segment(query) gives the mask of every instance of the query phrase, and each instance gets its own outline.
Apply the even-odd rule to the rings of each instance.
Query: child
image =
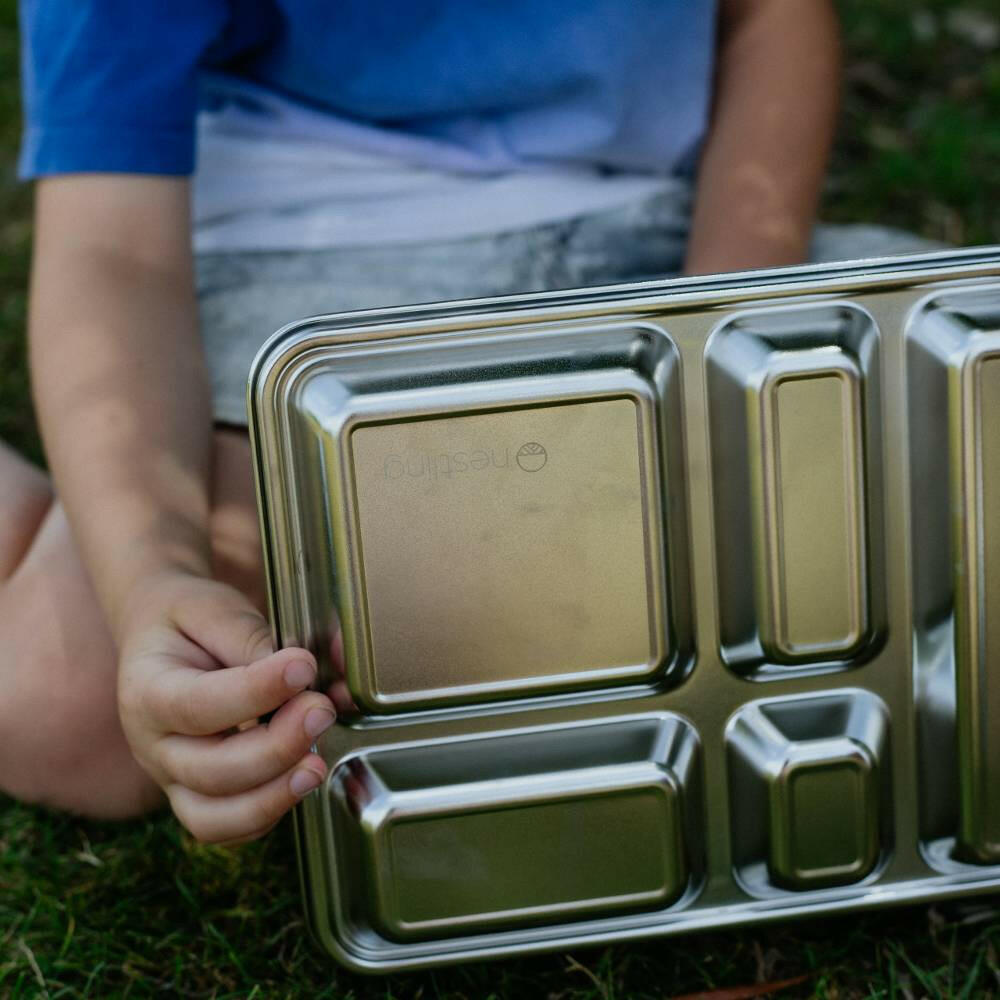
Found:
[[[830,0],[605,0],[351,0],[327,6],[312,0],[147,0],[22,0],[26,118],[21,174],[38,180],[29,330],[33,387],[54,483],[0,444],[0,648],[4,649],[0,789],[20,798],[95,816],[124,818],[168,800],[181,822],[202,841],[232,842],[260,836],[324,777],[324,764],[309,746],[334,721],[337,693],[311,691],[316,663],[303,649],[272,650],[264,616],[259,545],[242,400],[250,356],[273,328],[306,314],[344,308],[631,279],[684,270],[691,274],[804,261],[835,119],[839,44]],[[191,196],[196,125],[200,158]],[[276,709],[267,726],[247,724]]]

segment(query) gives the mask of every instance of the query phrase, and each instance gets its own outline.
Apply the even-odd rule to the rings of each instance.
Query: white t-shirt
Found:
[[[198,164],[194,177],[195,251],[200,252],[298,250],[440,241],[521,229],[612,209],[685,185],[671,176],[609,171],[582,166],[549,166],[496,173],[469,171],[465,165],[427,166],[420,139],[386,148],[382,131],[331,117],[265,91],[257,91],[253,103],[227,102],[218,110],[200,112],[198,123]]]

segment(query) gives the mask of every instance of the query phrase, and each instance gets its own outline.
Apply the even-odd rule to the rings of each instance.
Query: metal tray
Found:
[[[275,641],[310,648],[320,661],[320,687],[345,682],[357,707],[319,740],[330,780],[296,809],[297,843],[309,924],[321,945],[351,969],[385,971],[1000,889],[1000,249],[987,249],[338,315],[302,321],[279,331],[257,356],[250,378],[249,409]]]

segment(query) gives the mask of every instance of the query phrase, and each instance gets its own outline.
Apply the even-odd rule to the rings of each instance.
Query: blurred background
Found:
[[[1000,995],[1000,901],[991,899],[946,907],[917,907],[867,916],[645,944],[384,980],[360,980],[334,971],[303,939],[292,845],[287,826],[263,843],[234,852],[197,846],[164,818],[114,827],[86,824],[0,800],[0,997],[56,996],[357,997],[664,998],[687,994],[727,1000],[763,995],[759,984],[793,980],[779,996],[847,998],[981,998]],[[887,223],[958,245],[1000,243],[1000,2],[993,0],[840,0],[847,59],[840,132],[820,215],[825,221]],[[42,458],[29,400],[24,345],[25,299],[31,242],[31,189],[16,182],[14,168],[20,129],[16,0],[0,0],[0,438]]]
[[[821,211],[824,220],[892,224],[961,246],[1000,241],[1000,0],[839,0],[845,33],[846,65],[840,133]],[[30,248],[30,187],[16,183],[14,171],[20,128],[16,0],[0,0],[0,337],[0,438],[17,441],[37,456],[38,447],[27,402],[23,362],[24,293]]]

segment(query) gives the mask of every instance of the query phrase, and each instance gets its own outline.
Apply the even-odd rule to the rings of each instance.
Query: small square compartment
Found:
[[[347,685],[363,713],[378,714],[625,684],[671,684],[690,662],[680,428],[679,359],[673,342],[657,327],[629,326],[553,334],[431,337],[414,342],[361,345],[305,361],[288,393],[297,532],[300,540],[286,579],[302,594],[290,607],[307,616],[309,635],[342,626]],[[328,635],[317,650],[322,662]]]
[[[739,879],[750,893],[764,896],[780,890],[802,891],[860,882],[874,872],[888,844],[890,800],[887,715],[882,702],[867,692],[848,691],[820,696],[798,696],[752,703],[739,711],[727,729],[731,808],[738,820],[733,833],[733,853]]]
[[[374,933],[390,941],[422,940],[666,908],[678,902],[701,875],[698,746],[692,729],[679,718],[660,716],[367,751],[341,764],[331,777],[330,788],[341,891],[361,937]]]
[[[837,303],[749,311],[728,319],[709,339],[706,356],[722,657],[735,672],[758,679],[831,671],[857,664],[875,653],[884,624],[880,419],[877,328],[869,315],[855,305]]]

